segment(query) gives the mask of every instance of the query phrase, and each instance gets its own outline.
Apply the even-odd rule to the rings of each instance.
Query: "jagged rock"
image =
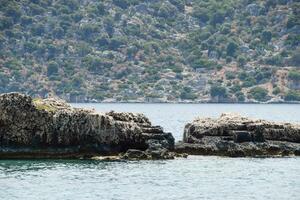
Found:
[[[97,113],[92,110],[73,108],[68,104],[63,101],[56,99],[33,99],[29,96],[18,93],[0,94],[0,158],[51,158],[80,157],[90,157],[102,155],[115,155],[126,152],[129,149],[137,149],[143,151],[164,151],[174,149],[174,139],[171,134],[163,132],[162,127],[152,126],[148,118],[141,114],[111,112],[107,113]]]
[[[285,123],[276,123],[263,120],[255,120],[232,114],[222,114],[220,118],[216,119],[208,118],[201,119],[201,118],[195,120],[191,123],[189,123],[185,126],[183,142],[176,143],[175,150],[178,153],[186,153],[200,155],[216,155],[237,157],[244,156],[276,156],[280,155],[284,156],[289,155],[299,155],[300,145],[300,125]]]

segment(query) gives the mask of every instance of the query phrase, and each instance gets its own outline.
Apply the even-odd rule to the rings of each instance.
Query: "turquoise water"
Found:
[[[187,159],[180,159],[164,161],[146,161],[112,162],[65,160],[0,160],[0,200],[21,199],[35,200],[48,199],[87,199],[144,200],[203,199],[230,199],[242,200],[259,199],[280,199],[299,200],[300,184],[300,157],[260,159],[256,158],[231,158],[196,156],[191,156]],[[300,105],[255,105],[205,104],[199,105],[183,104],[179,105],[175,104],[76,104],[75,107],[92,107],[99,111],[108,111],[112,110],[121,111],[143,112],[156,124],[162,125],[166,131],[173,132],[177,140],[181,140],[182,130],[185,123],[192,120],[196,116],[218,116],[223,112],[233,111],[248,116],[276,121],[300,122]]]

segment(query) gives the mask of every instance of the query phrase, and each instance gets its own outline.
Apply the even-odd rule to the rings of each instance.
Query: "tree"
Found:
[[[183,10],[184,12],[185,4],[184,0],[169,0],[170,2],[171,3],[176,6],[178,10],[182,12]]]
[[[209,17],[208,13],[209,11],[205,8],[196,6],[193,10],[193,11],[192,15],[200,20],[201,22],[206,23],[208,20],[209,22]]]
[[[300,72],[296,71],[290,71],[288,75],[288,78],[295,81],[300,81]]]
[[[192,88],[188,87],[184,87],[181,92],[180,97],[182,99],[186,99],[193,100],[197,98],[196,93],[195,95],[192,91]]]
[[[271,41],[272,37],[272,33],[269,31],[263,31],[261,35],[262,42],[263,41],[267,43]]]
[[[98,71],[102,69],[103,67],[102,63],[102,59],[101,58],[90,55],[88,55],[84,57],[82,61],[83,62],[83,66],[85,66],[89,69],[87,70],[94,71]]]
[[[243,56],[238,56],[237,60],[239,68],[240,67],[244,67],[244,66],[247,62],[246,58]]]
[[[113,0],[113,3],[117,6],[118,6],[123,9],[127,9],[129,5],[129,4],[128,0]]]
[[[32,34],[36,36],[40,36],[44,33],[45,29],[43,28],[45,28],[43,24],[41,23],[36,23],[38,24],[34,24],[31,29]]]
[[[215,12],[212,16],[210,23],[214,26],[217,24],[220,24],[224,22],[225,18],[224,13],[220,12]]]
[[[254,98],[255,100],[260,101],[265,101],[267,100],[268,90],[265,89],[260,87],[256,87],[252,88],[249,92],[250,96]]]
[[[276,87],[274,88],[272,93],[275,95],[278,95],[281,91],[279,87]]]
[[[245,101],[245,97],[243,92],[240,91],[235,94],[235,95],[237,98],[239,102],[244,102]]]
[[[230,80],[235,79],[236,75],[237,74],[231,71],[230,71],[226,72],[225,76],[226,74],[226,79]]]
[[[216,63],[212,61],[210,61],[206,59],[198,58],[200,59],[197,59],[193,61],[192,60],[191,67],[195,69],[200,68],[204,68],[209,69],[213,67],[215,64],[216,66]]]
[[[292,55],[289,61],[290,64],[294,66],[300,67],[300,50],[296,50]]]
[[[0,30],[8,29],[13,26],[14,23],[12,18],[10,17],[0,16]]]
[[[16,4],[12,4],[14,3],[10,4],[5,8],[5,14],[7,17],[11,17],[15,20],[13,21],[17,21],[21,16],[22,15],[20,7]]]
[[[279,66],[283,66],[284,62],[283,63],[283,59],[281,55],[274,55],[276,56],[272,56],[265,59],[265,64]]]
[[[284,98],[286,102],[287,101],[300,101],[300,93],[296,91],[292,90],[291,90],[289,91],[288,91]]]
[[[249,76],[245,78],[242,85],[244,87],[250,87],[256,84],[256,81],[254,77],[250,76]]]
[[[238,46],[235,42],[230,42],[227,46],[227,51],[226,49],[227,55],[228,56],[234,57]]]
[[[71,81],[72,82],[72,86],[75,88],[80,88],[82,85],[84,81],[82,77],[83,76],[77,75],[73,77]]]
[[[210,92],[211,96],[214,97],[218,96],[219,97],[226,97],[227,95],[227,89],[225,87],[217,85],[215,85],[211,87]]]
[[[51,63],[50,61],[47,67],[47,76],[49,77],[53,75],[57,75],[58,73],[58,65],[55,61],[51,61]]]
[[[20,61],[14,58],[13,58],[9,60],[8,60],[4,63],[4,67],[5,67],[12,70],[16,71],[20,71],[18,70],[21,69],[22,63],[21,65]]]
[[[119,37],[115,37],[113,38],[112,38],[109,45],[110,49],[115,50],[119,48],[119,47],[127,42],[126,39],[127,38]]]
[[[289,17],[287,23],[287,25],[286,25],[288,29],[292,28],[297,25],[300,25],[300,20],[298,16],[294,15],[293,15]]]
[[[98,26],[97,26],[94,24],[85,24],[81,26],[80,29],[80,34],[82,35],[83,39],[87,40],[88,38],[92,36],[92,34],[96,33],[98,30]]]
[[[53,36],[56,38],[61,39],[64,35],[64,29],[63,29],[60,27],[55,27],[53,31]]]

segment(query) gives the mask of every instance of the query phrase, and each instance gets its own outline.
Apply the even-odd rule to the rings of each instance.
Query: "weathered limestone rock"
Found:
[[[18,93],[0,94],[0,158],[66,158],[90,157],[102,155],[116,155],[120,153],[124,153],[129,149],[136,149],[151,155],[152,151],[167,152],[174,149],[174,137],[169,133],[163,132],[162,127],[152,126],[148,118],[141,114],[111,112],[107,113],[97,113],[92,110],[88,110],[73,108],[63,101],[56,99],[35,100],[28,96]]]
[[[300,125],[285,123],[276,123],[263,120],[255,120],[232,114],[222,114],[220,118],[216,119],[206,118],[202,119],[198,118],[191,123],[188,123],[185,127],[183,141],[176,144],[175,151],[179,153],[185,153],[199,155],[216,155],[236,157],[251,156],[274,156],[299,155],[300,149]]]

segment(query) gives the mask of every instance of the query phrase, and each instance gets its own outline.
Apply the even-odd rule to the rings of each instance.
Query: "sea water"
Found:
[[[15,199],[34,200],[51,199],[81,199],[148,200],[199,199],[228,199],[232,200],[265,199],[273,200],[277,199],[300,200],[300,157],[276,158],[232,158],[209,156],[190,156],[186,159],[180,159],[160,161],[133,161],[111,162],[79,160],[0,160],[0,199],[6,200]],[[218,117],[221,113],[234,112],[250,117],[278,121],[300,123],[300,105],[276,104],[270,105],[242,104],[72,104],[76,107],[93,108],[100,112],[106,112],[111,110],[144,113],[151,120],[154,125],[162,125],[167,132],[172,132],[177,141],[182,139],[183,128],[186,123],[191,121],[196,117]]]

